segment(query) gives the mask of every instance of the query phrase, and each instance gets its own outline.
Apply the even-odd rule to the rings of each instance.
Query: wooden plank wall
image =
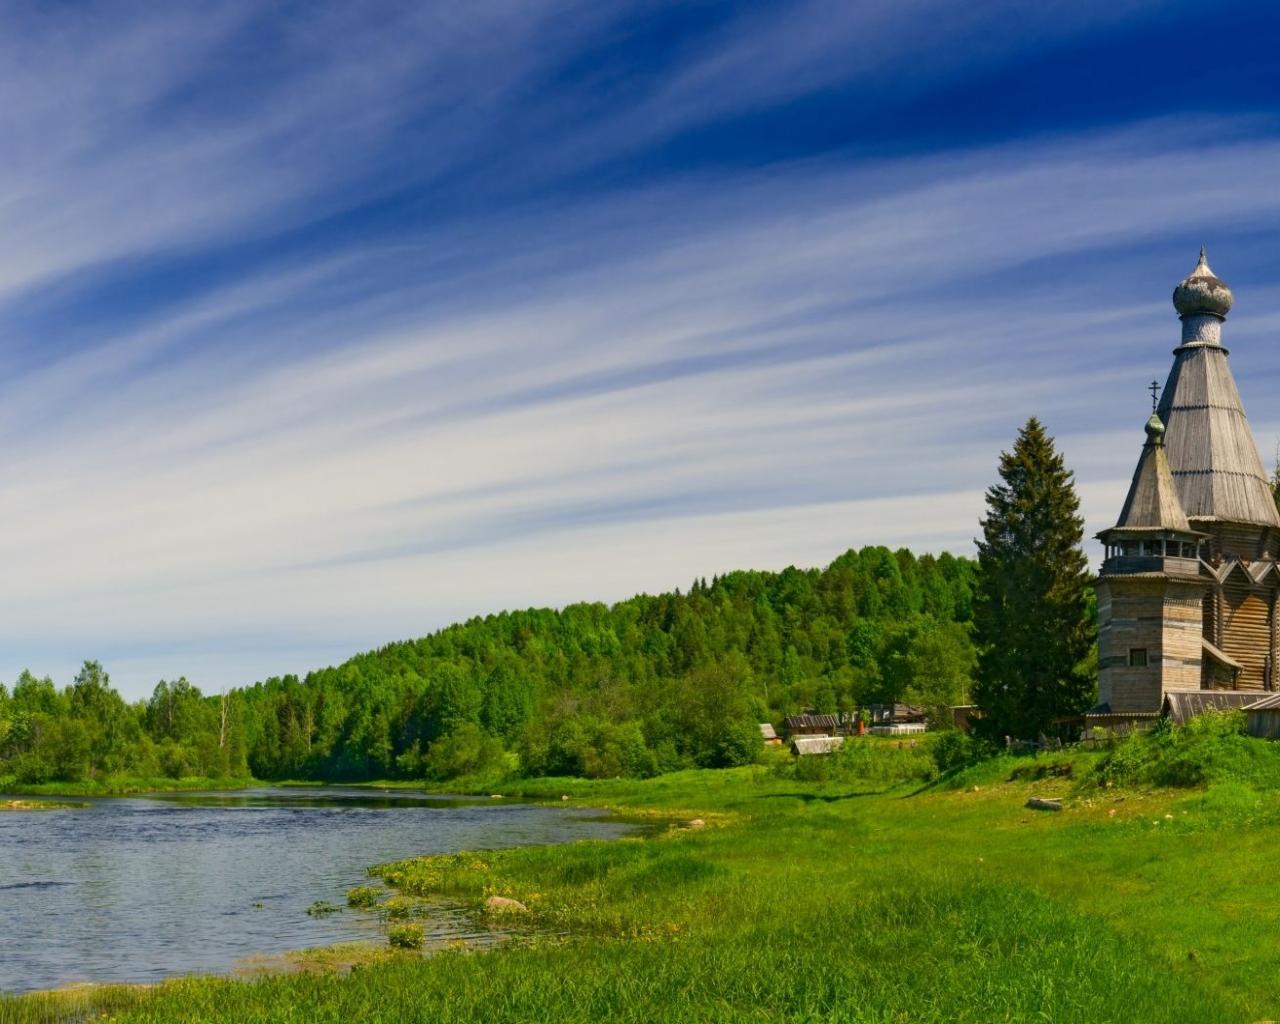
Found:
[[[1280,738],[1280,711],[1268,710],[1269,711],[1251,712],[1247,713],[1248,732],[1255,737],[1273,739]]]

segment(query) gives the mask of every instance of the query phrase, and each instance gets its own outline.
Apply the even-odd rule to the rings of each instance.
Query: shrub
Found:
[[[308,916],[321,917],[340,912],[342,908],[336,905],[323,900],[317,900],[308,907],[306,912]]]
[[[184,747],[170,740],[165,742],[160,748],[158,757],[160,769],[164,776],[173,779],[178,779],[191,774],[191,765],[188,752]]]
[[[365,909],[373,908],[377,903],[382,893],[382,889],[372,886],[359,886],[349,890],[347,894],[347,902],[349,907]]]
[[[949,729],[937,733],[932,741],[931,752],[935,765],[940,772],[947,772],[971,766],[998,754],[998,748],[989,740],[975,734],[963,732],[958,729]]]
[[[927,743],[917,740],[889,740],[871,737],[848,738],[841,747],[830,754],[794,758],[791,762],[773,768],[776,773],[802,781],[859,781],[890,785],[913,781],[928,781],[936,775],[936,768]]]
[[[390,927],[388,935],[389,944],[394,948],[410,950],[420,949],[424,941],[424,930],[422,924],[395,924]]]
[[[754,763],[759,760],[763,749],[763,741],[757,721],[740,719],[727,724],[715,743],[713,767],[738,767]]]
[[[476,776],[493,774],[503,769],[504,753],[501,741],[485,733],[479,726],[469,723],[458,726],[453,732],[432,744],[422,760],[426,775],[432,778],[442,780],[463,776]]]
[[[568,715],[548,723],[531,723],[521,739],[520,758],[522,771],[529,775],[561,775],[600,778],[628,777],[643,778],[658,774],[659,766],[657,755],[648,748],[640,723],[633,721],[615,723],[593,715]]]
[[[33,753],[20,755],[10,761],[10,765],[18,782],[25,784],[41,784],[49,781],[53,778],[54,774],[52,765],[38,755]]]

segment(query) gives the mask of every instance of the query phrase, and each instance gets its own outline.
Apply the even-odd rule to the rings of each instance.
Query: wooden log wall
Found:
[[[1210,535],[1206,543],[1209,557],[1237,558],[1252,561],[1271,555],[1277,555],[1277,539],[1274,531],[1263,526],[1213,521],[1201,521],[1192,525]]]
[[[1158,711],[1162,696],[1162,672],[1161,667],[1163,624],[1162,608],[1165,586],[1159,579],[1121,579],[1100,581],[1097,586],[1099,623],[1099,696],[1117,713]],[[1148,658],[1147,665],[1138,667],[1129,665],[1129,651],[1134,648],[1146,649]]]
[[[1195,690],[1201,687],[1202,643],[1202,586],[1168,583],[1165,588],[1161,610],[1162,623],[1159,657],[1163,690]]]
[[[1223,586],[1223,637],[1219,647],[1243,666],[1236,680],[1237,689],[1262,690],[1266,688],[1272,631],[1271,598],[1269,591],[1254,587],[1229,579]]]

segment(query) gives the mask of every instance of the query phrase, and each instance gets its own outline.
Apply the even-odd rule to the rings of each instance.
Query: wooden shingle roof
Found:
[[[800,736],[792,739],[790,745],[791,752],[797,756],[805,756],[819,754],[828,754],[840,748],[844,743],[844,736]]]
[[[1280,521],[1265,473],[1227,359],[1227,349],[1213,342],[1179,346],[1157,410],[1166,427],[1165,444],[1169,466],[1184,513],[1191,520],[1219,520],[1280,527]]]
[[[1241,708],[1258,700],[1257,692],[1239,691],[1169,691],[1164,697],[1164,714],[1176,724],[1182,724],[1194,717],[1207,711],[1221,711]]]
[[[836,733],[840,727],[840,722],[838,716],[831,714],[821,714],[810,712],[797,715],[789,715],[784,718],[784,728],[789,732],[793,732],[805,730],[822,730],[828,733]]]
[[[1202,653],[1225,667],[1237,672],[1244,668],[1241,663],[1223,651],[1206,638],[1201,637]]]
[[[1165,427],[1154,413],[1146,428],[1147,439],[1134,474],[1128,494],[1116,526],[1118,530],[1164,530],[1190,533],[1191,528],[1178,495],[1177,488],[1172,477],[1163,439]]]

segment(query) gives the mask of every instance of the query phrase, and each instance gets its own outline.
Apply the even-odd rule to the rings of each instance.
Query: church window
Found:
[[[1147,649],[1143,648],[1131,648],[1129,651],[1129,667],[1140,668],[1147,667],[1148,663]]]

